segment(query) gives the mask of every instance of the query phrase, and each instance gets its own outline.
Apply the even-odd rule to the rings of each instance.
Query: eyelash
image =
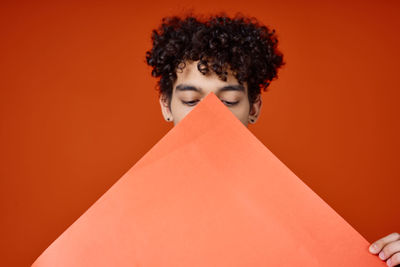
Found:
[[[199,100],[189,101],[183,101],[182,99],[182,103],[189,106],[194,106],[198,101]],[[232,102],[221,100],[223,102],[228,106],[233,106],[235,105],[240,101]]]

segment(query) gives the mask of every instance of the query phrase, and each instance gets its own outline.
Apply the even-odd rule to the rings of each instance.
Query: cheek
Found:
[[[184,118],[194,107],[190,107],[185,105],[178,100],[174,99],[171,102],[171,112],[175,122],[178,122]]]
[[[232,113],[240,120],[243,121],[247,121],[249,112],[245,110],[247,109],[231,109]]]
[[[249,114],[250,110],[250,107],[248,101],[241,101],[240,104],[235,106],[231,107],[230,108],[233,113],[239,117],[243,118],[247,118]]]

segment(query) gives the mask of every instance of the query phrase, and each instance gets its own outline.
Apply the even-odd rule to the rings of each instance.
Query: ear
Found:
[[[254,102],[250,107],[249,117],[248,119],[249,123],[253,124],[256,123],[256,122],[259,117],[262,105],[262,101],[261,94],[259,94]]]
[[[160,94],[159,101],[161,107],[161,111],[163,116],[166,121],[172,122],[173,120],[172,113],[171,113],[169,105],[169,101],[168,97],[162,94]]]

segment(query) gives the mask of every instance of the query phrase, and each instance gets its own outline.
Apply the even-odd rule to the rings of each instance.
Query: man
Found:
[[[259,117],[262,104],[261,89],[266,90],[270,82],[277,77],[277,70],[284,65],[282,53],[277,49],[277,38],[274,31],[262,25],[255,18],[247,18],[237,14],[234,18],[221,14],[216,16],[212,16],[204,20],[191,15],[184,18],[174,17],[164,18],[159,28],[153,31],[152,37],[153,45],[152,49],[146,53],[147,63],[153,68],[152,76],[161,78],[158,83],[159,97],[162,113],[165,119],[176,124],[186,116],[196,104],[204,98],[208,93],[213,92],[246,127],[250,123],[255,123]],[[400,265],[400,235],[395,232],[374,242],[369,248],[370,252],[376,254],[390,266]]]

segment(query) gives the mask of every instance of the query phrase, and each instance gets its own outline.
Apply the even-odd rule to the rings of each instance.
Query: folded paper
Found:
[[[33,267],[76,266],[175,266],[308,266],[344,267],[349,266],[386,266],[383,262],[368,252],[368,242],[280,161],[252,134],[214,94],[210,93],[181,121],[171,130],[56,240],[52,243],[34,263]]]

